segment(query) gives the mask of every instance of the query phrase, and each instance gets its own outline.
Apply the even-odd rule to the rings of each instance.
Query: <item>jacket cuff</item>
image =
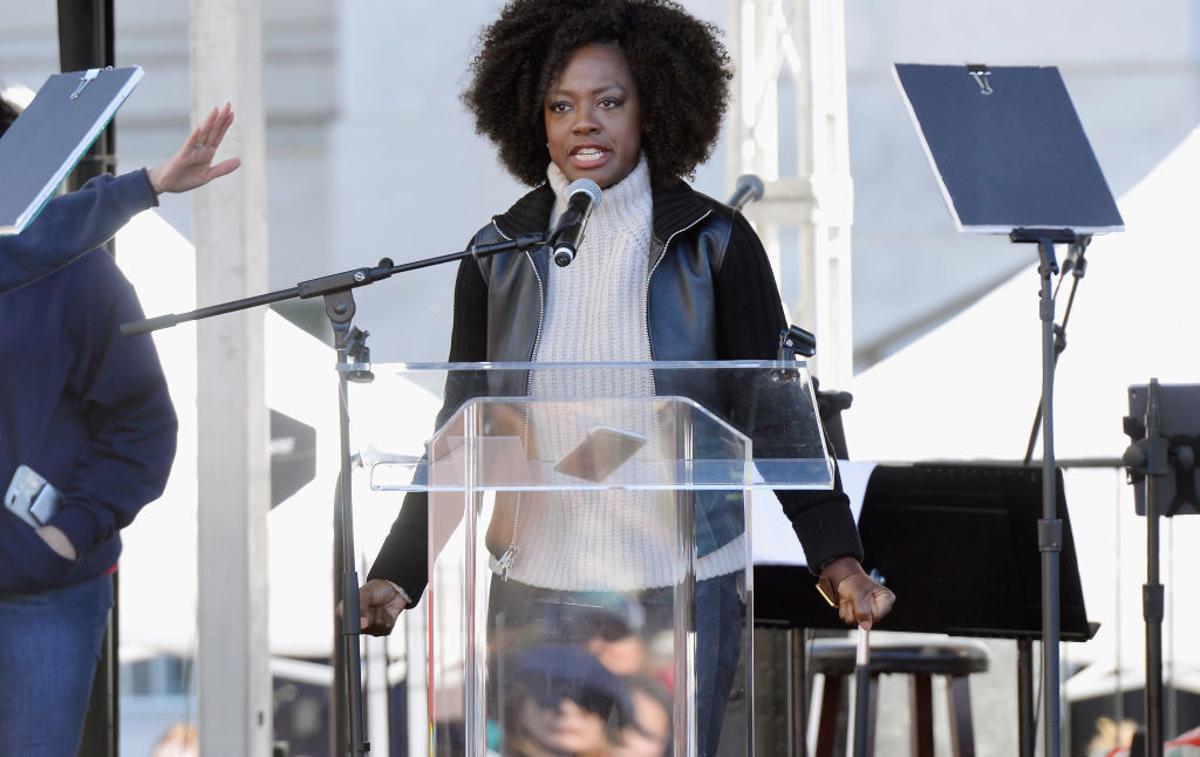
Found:
[[[159,206],[158,197],[153,188],[146,168],[139,169],[116,177],[115,181],[121,185],[122,191],[128,193],[131,202],[142,209],[147,209]]]
[[[96,535],[99,529],[94,517],[85,507],[77,504],[64,504],[59,513],[47,524],[58,528],[65,534],[74,547],[77,555],[82,555],[89,550],[95,541]]]
[[[819,575],[821,568],[833,560],[847,556],[853,557],[861,562],[863,558],[863,548],[853,516],[844,497],[837,497],[801,513],[793,520],[792,525],[804,548],[809,570],[814,575]]]
[[[368,572],[366,580],[383,579],[398,591],[407,604],[407,609],[415,606],[422,598],[427,582],[423,576],[417,576],[409,561],[403,560],[396,561],[388,560],[385,556],[380,556]]]

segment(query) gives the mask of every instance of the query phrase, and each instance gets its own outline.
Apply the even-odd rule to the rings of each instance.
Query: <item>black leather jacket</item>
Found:
[[[730,242],[734,225],[734,210],[679,183],[653,187],[653,239],[649,265],[645,316],[652,360],[718,360],[718,339],[715,321],[716,280]],[[548,249],[479,259],[481,277],[487,285],[487,359],[494,361],[527,361],[533,359],[540,336],[550,262]],[[473,244],[487,244],[546,230],[556,196],[546,183],[525,196],[476,235]]]
[[[759,239],[744,218],[727,206],[696,191],[682,181],[652,186],[653,230],[645,314],[652,358],[656,360],[775,360],[779,335],[786,321],[771,267]],[[542,324],[550,261],[547,249],[533,252],[502,254],[461,263],[455,293],[455,317],[450,354],[451,362],[526,362],[535,356]],[[839,481],[834,492],[790,492],[780,497],[814,569],[843,554],[861,557],[861,545]],[[426,504],[424,496],[409,495],[369,576],[391,579],[416,598],[424,588],[426,564]],[[546,183],[528,193],[476,234],[472,244],[486,244],[546,230],[556,197]],[[697,498],[697,554],[702,556],[744,532],[740,506],[728,500],[707,503]],[[523,374],[500,372],[502,385],[447,387],[446,416],[467,397],[485,392],[494,396],[523,396],[528,392]],[[656,372],[656,393],[689,396],[710,408],[722,403],[721,388],[708,385],[679,386],[688,371]]]

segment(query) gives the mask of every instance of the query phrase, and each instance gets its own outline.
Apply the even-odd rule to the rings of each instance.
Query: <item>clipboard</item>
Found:
[[[35,219],[45,204],[108,124],[144,75],[142,67],[92,69],[53,75],[49,77],[34,99],[0,139],[0,236],[19,234]]]
[[[1080,235],[1124,231],[1123,221],[1057,66],[926,65],[897,63],[894,74],[948,208],[960,232],[1008,234],[1015,229],[1068,228]]]

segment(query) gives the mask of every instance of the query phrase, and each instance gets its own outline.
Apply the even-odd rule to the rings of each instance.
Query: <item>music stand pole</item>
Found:
[[[1162,627],[1164,616],[1164,588],[1160,581],[1160,534],[1159,481],[1170,473],[1168,443],[1162,433],[1162,420],[1158,380],[1152,377],[1147,390],[1146,433],[1146,469],[1145,474],[1147,537],[1147,581],[1143,588],[1143,612],[1145,627],[1145,709],[1146,757],[1162,757],[1164,736],[1163,720]]]
[[[1044,742],[1045,757],[1059,757],[1061,752],[1060,639],[1060,560],[1063,537],[1062,522],[1057,513],[1053,426],[1053,390],[1055,351],[1054,327],[1055,307],[1051,277],[1058,272],[1054,244],[1076,242],[1077,234],[1067,229],[1016,229],[1010,235],[1011,241],[1019,243],[1035,243],[1038,249],[1041,286],[1039,293],[1039,317],[1041,321],[1042,349],[1042,437],[1043,441],[1042,480],[1043,515],[1038,524],[1038,540],[1042,566],[1042,651]]]

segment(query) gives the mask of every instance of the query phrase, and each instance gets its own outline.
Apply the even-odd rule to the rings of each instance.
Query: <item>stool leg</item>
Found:
[[[842,685],[842,676],[830,675],[823,675],[820,691],[820,716],[814,753],[814,757],[833,757],[837,728],[837,721]]]
[[[948,690],[949,720],[952,746],[954,757],[974,757],[974,741],[969,689],[969,677],[965,676],[950,676]]]
[[[934,742],[931,675],[913,674],[909,680],[909,688],[911,728],[910,754],[914,757],[934,757]]]

